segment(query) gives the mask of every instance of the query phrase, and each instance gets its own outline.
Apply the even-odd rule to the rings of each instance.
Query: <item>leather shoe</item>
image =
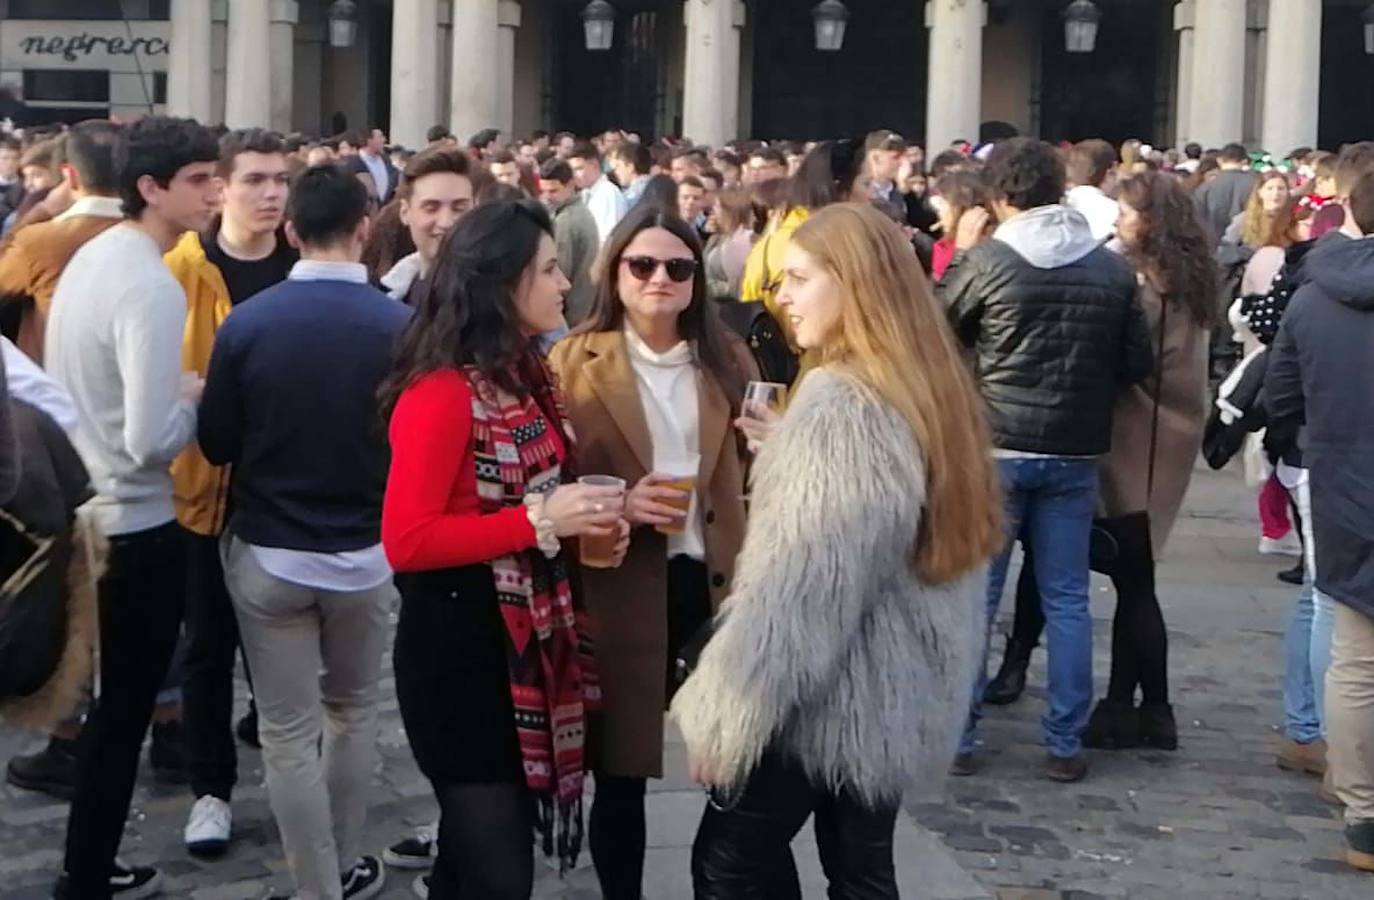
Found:
[[[1307,743],[1300,743],[1286,737],[1281,743],[1276,758],[1276,763],[1279,768],[1288,771],[1297,771],[1319,776],[1325,774],[1327,766],[1327,743],[1320,739]]]
[[[1071,757],[1059,757],[1052,754],[1048,755],[1042,764],[1042,772],[1048,779],[1062,783],[1071,783],[1080,781],[1087,775],[1088,765],[1084,756],[1081,752]]]
[[[952,763],[949,770],[950,775],[958,777],[964,777],[971,776],[977,773],[979,766],[977,760],[972,752],[957,754]]]

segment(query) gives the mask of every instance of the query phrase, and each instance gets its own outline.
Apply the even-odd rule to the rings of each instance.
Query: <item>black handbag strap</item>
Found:
[[[1147,478],[1147,506],[1152,497],[1158,437],[1158,431],[1164,369],[1164,348],[1169,300],[1166,295],[1160,293],[1160,318],[1156,360],[1157,374],[1153,404]]]

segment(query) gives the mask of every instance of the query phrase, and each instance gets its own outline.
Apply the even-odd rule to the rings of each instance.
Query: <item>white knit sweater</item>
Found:
[[[652,441],[655,471],[677,472],[685,459],[696,457],[698,472],[700,459],[699,414],[699,393],[695,356],[690,345],[684,341],[663,353],[654,352],[627,324],[625,334],[630,360],[636,375],[638,390]],[[693,496],[684,533],[667,537],[668,556],[686,555],[698,560],[705,559],[704,537],[697,492]]]

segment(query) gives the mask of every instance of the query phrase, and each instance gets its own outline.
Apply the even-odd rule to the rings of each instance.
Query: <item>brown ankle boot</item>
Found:
[[[1276,758],[1276,762],[1279,768],[1288,771],[1297,771],[1320,776],[1325,774],[1326,768],[1327,743],[1320,739],[1304,745],[1286,737],[1281,743]]]

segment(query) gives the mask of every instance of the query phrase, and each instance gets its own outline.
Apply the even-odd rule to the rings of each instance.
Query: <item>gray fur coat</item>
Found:
[[[770,746],[800,761],[817,785],[849,789],[871,804],[897,802],[903,795],[932,796],[941,790],[970,703],[986,578],[982,569],[940,587],[921,582],[910,558],[926,495],[923,455],[904,418],[852,378],[819,368],[806,376],[786,414],[760,452],[755,464],[750,518],[731,593],[695,672],[678,693],[671,707],[691,754],[724,784],[740,784]]]

